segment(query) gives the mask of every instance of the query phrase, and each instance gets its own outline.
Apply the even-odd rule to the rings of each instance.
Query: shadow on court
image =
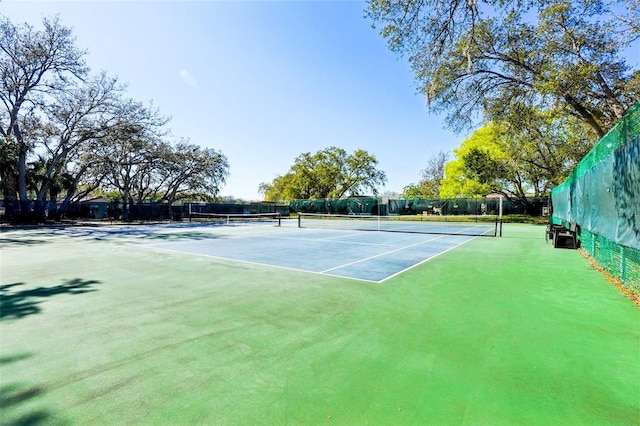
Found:
[[[45,300],[50,297],[63,294],[69,294],[76,295],[95,291],[97,290],[93,287],[101,282],[97,280],[87,280],[77,278],[65,280],[62,284],[49,287],[40,287],[22,290],[18,288],[27,285],[23,282],[19,282],[0,286],[0,321],[18,319],[41,312],[40,304]]]
[[[0,423],[7,426],[26,425],[36,425],[45,423],[51,418],[51,414],[47,411],[39,408],[33,409],[23,409],[23,405],[29,403],[32,399],[42,395],[45,390],[39,386],[31,386],[21,382],[14,382],[0,385]],[[0,368],[7,368],[7,365],[33,357],[31,353],[20,353],[0,357]]]
[[[5,248],[11,248],[48,243],[50,238],[63,237],[90,239],[101,241],[120,238],[167,241],[186,239],[198,240],[218,238],[214,233],[201,231],[203,224],[177,223],[176,224],[134,225],[88,225],[66,226],[49,226],[22,228],[18,227],[10,228],[12,233],[11,237],[0,238],[0,244]],[[221,225],[210,224],[205,227],[210,228]],[[199,230],[193,229],[197,226]],[[22,234],[26,238],[21,238]]]
[[[47,240],[37,239],[31,239],[9,238],[0,238],[0,247],[5,248],[10,248],[24,246],[30,246],[47,243]]]

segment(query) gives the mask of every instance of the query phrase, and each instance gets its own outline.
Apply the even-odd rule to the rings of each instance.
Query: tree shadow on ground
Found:
[[[9,248],[21,246],[31,246],[46,243],[46,240],[36,239],[29,239],[7,238],[0,238],[0,247],[5,248]]]
[[[25,385],[24,383],[15,382],[0,385],[0,424],[8,426],[31,425],[45,424],[49,422],[51,415],[48,411],[40,409],[30,410],[24,410],[21,405],[43,394],[44,390],[42,387]],[[0,356],[0,366],[24,360],[31,357],[33,354],[25,353],[19,354]]]
[[[179,223],[179,224],[105,225],[81,225],[59,226],[48,226],[21,228],[12,228],[19,231],[28,232],[31,237],[35,236],[41,238],[8,238],[0,239],[0,244],[9,247],[25,245],[25,246],[46,243],[49,238],[62,236],[80,238],[100,241],[121,238],[148,239],[152,240],[207,239],[221,238],[221,235],[214,234],[209,230],[223,227],[225,225],[215,224],[205,224]],[[206,228],[210,232],[203,232],[201,228]]]
[[[8,385],[0,385],[0,407],[4,409],[10,406],[19,404],[39,395],[43,393],[42,387],[25,387],[16,382]]]
[[[78,278],[66,280],[61,284],[50,287],[40,287],[22,290],[15,290],[16,287],[24,286],[26,283],[19,282],[0,286],[0,321],[19,319],[31,315],[40,313],[42,309],[39,305],[47,298],[62,294],[81,294],[96,291],[93,286],[101,281],[93,280],[85,280]]]
[[[23,360],[31,357],[33,355],[30,353],[19,353],[21,354],[16,354],[10,355],[0,356],[0,367],[4,366],[3,365]]]

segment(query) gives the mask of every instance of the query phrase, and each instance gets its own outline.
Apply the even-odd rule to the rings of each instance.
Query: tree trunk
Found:
[[[18,188],[19,210],[19,221],[28,221],[30,214],[30,210],[29,201],[27,197],[26,170],[26,157],[27,151],[25,145],[20,143],[20,147],[18,161]]]
[[[4,171],[2,178],[3,187],[2,191],[4,202],[4,219],[8,221],[13,221],[19,214],[20,207],[18,202],[17,193],[17,184],[15,170],[10,171]]]

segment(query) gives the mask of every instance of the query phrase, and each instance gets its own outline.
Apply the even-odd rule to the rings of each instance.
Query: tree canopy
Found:
[[[448,160],[449,156],[446,152],[441,151],[427,161],[427,166],[420,172],[421,178],[417,184],[410,184],[404,187],[402,195],[403,198],[422,198],[427,199],[432,198],[438,198],[440,193],[440,186],[445,174],[445,166]]]
[[[0,16],[0,181],[9,216],[23,220],[33,215],[38,220],[43,217],[45,205],[57,211],[58,196],[63,194],[62,210],[73,198],[78,199],[95,190],[117,190],[125,204],[148,199],[172,202],[182,194],[207,198],[215,196],[228,175],[228,164],[225,155],[213,149],[203,149],[184,138],[174,139],[166,127],[168,120],[154,108],[126,97],[126,86],[104,72],[93,76],[83,60],[87,52],[77,49],[71,29],[62,25],[58,18],[43,18],[41,31],[28,24],[17,25]]]
[[[578,131],[567,123],[560,123],[555,119],[529,111],[528,118],[547,131],[555,133],[557,139],[549,140],[527,133],[517,133],[508,124],[491,122],[477,130],[454,151],[455,159],[446,164],[444,178],[441,183],[440,196],[444,198],[483,196],[493,193],[501,193],[510,198],[518,198],[526,207],[529,203],[528,196],[541,196],[560,183],[564,177],[580,160],[592,146],[584,139],[577,137]]]
[[[497,180],[503,176],[495,176],[494,181],[484,180],[488,177],[482,174],[489,174],[489,170],[483,170],[484,165],[474,164],[475,170],[470,167],[471,163],[475,163],[481,158],[495,158],[502,162],[507,158],[499,142],[500,132],[498,126],[485,126],[474,132],[469,138],[464,140],[458,148],[453,150],[455,158],[445,165],[445,176],[441,183],[440,196],[444,198],[471,197],[480,195],[485,196],[494,191],[494,187],[498,184]]]
[[[475,118],[479,121],[502,121],[512,113],[511,106],[517,104],[557,113],[565,118],[574,117],[586,124],[597,140],[640,98],[640,72],[631,68],[624,60],[622,52],[640,37],[640,7],[637,0],[452,0],[368,0],[367,16],[378,26],[394,52],[407,55],[415,74],[419,90],[426,96],[430,108],[436,112],[447,112],[447,125],[457,130],[472,126]]]
[[[378,185],[383,185],[386,181],[386,176],[384,172],[377,169],[377,159],[366,151],[359,149],[350,155],[343,149],[331,146],[313,154],[309,152],[303,153],[296,158],[290,169],[286,174],[277,177],[270,183],[261,183],[259,189],[267,201],[303,199],[340,198],[349,195],[356,196],[368,189],[375,193]]]

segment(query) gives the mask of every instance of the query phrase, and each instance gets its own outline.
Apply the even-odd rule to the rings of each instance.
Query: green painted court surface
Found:
[[[180,233],[151,235],[70,234],[41,230],[5,230],[2,234],[0,336],[0,424],[379,424],[505,424],[640,424],[640,311],[574,250],[557,250],[544,243],[544,228],[527,225],[505,225],[504,238],[477,238],[379,284],[170,251],[143,250],[136,244],[180,238]],[[192,229],[190,239],[206,237]]]

